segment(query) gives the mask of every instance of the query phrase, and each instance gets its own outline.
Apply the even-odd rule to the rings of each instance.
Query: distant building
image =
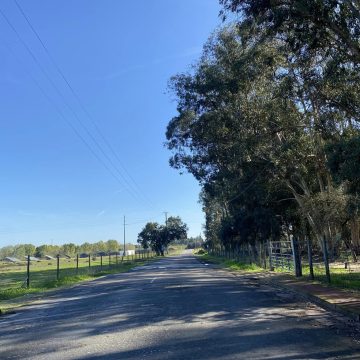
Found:
[[[135,255],[135,250],[126,250],[124,255],[124,251],[120,251],[119,254],[121,256],[130,256]]]
[[[88,258],[89,254],[85,253],[82,253],[78,256],[81,258]]]
[[[22,261],[14,257],[6,257],[5,256],[4,261],[14,263],[19,263]]]
[[[55,258],[49,255],[46,255],[44,256],[46,260],[55,260]]]
[[[30,257],[30,261],[42,261],[40,259],[36,257],[30,256],[29,259]],[[28,257],[29,256],[25,256],[26,260]]]

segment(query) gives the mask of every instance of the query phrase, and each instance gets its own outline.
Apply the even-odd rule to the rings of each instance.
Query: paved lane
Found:
[[[112,275],[59,292],[20,310],[16,314],[0,317],[0,359],[92,359],[154,359],[158,360],[173,359],[287,359],[360,359],[360,346],[347,333],[347,327],[335,322],[330,314],[310,304],[305,304],[287,294],[277,294],[274,289],[257,285],[251,277],[236,277],[224,271],[211,268],[200,263],[189,254],[158,261],[125,274]]]

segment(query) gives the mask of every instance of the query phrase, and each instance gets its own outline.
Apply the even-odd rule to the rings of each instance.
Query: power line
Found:
[[[56,107],[57,111],[60,115],[66,122],[92,153],[103,165],[122,186],[124,181],[126,184],[127,182],[124,177],[120,171],[113,162],[111,158],[107,155],[101,146],[96,139],[87,128],[85,124],[81,120],[73,109],[67,102],[64,96],[51,78],[41,64],[33,52],[21,36],[4,12],[0,8],[0,12],[6,22],[16,35],[46,78],[61,98],[68,109],[70,110],[81,126],[91,139],[103,155],[113,167],[123,180],[123,182],[119,179],[109,167],[96,153],[85,139],[74,126],[63,114],[51,100],[50,102]],[[136,199],[136,192],[134,196],[134,191],[128,184],[129,188],[125,187],[128,192]],[[49,97],[37,82],[35,81],[42,92],[49,100]]]
[[[64,81],[79,104],[81,108],[93,125],[99,135],[115,158],[118,162],[120,166],[125,173],[135,185],[135,189],[149,202],[151,202],[146,195],[141,189],[135,180],[127,170],[120,159],[118,155],[113,148],[109,141],[108,141],[95,121],[84,105],[80,97],[71,84],[60,67],[57,63],[38,33],[32,24],[29,17],[26,14],[23,9],[20,5],[17,0],[14,0],[15,4],[40,43],[52,63]],[[125,177],[121,176],[129,187],[132,187]]]
[[[119,180],[119,179],[107,165],[98,155],[91,147],[86,140],[66,117],[56,104],[41,86],[39,82],[30,74],[30,76],[33,81],[40,91],[52,106],[53,106],[60,117],[74,132],[89,150],[93,155],[104,167],[114,178],[116,180],[122,185],[122,184]],[[10,52],[20,61],[18,57],[13,53],[10,47],[6,44],[7,47]],[[0,8],[0,12],[1,14],[1,10]]]

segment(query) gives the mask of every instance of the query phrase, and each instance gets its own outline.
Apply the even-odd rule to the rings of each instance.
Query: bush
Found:
[[[198,255],[202,255],[206,254],[206,251],[202,249],[200,249],[194,253]]]

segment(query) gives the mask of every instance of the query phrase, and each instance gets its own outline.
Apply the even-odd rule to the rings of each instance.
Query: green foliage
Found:
[[[338,183],[342,183],[346,182],[348,192],[359,197],[360,195],[360,136],[358,133],[357,135],[346,139],[347,138],[341,139],[338,143],[331,144],[327,147],[328,159],[328,165]]]
[[[180,217],[169,217],[166,225],[160,225],[157,223],[147,223],[143,229],[138,235],[138,242],[144,249],[148,249],[149,247],[157,253],[157,255],[163,255],[166,248],[170,243],[187,237],[187,233],[188,229],[186,224],[181,221]]]
[[[199,61],[190,73],[175,75],[170,86],[177,98],[178,115],[169,122],[166,133],[168,149],[172,151],[170,165],[177,169],[190,171],[202,186],[201,199],[206,218],[206,235],[209,246],[216,247],[221,244],[232,249],[242,243],[255,243],[292,234],[303,239],[309,232],[321,243],[323,236],[327,238],[331,252],[336,244],[338,235],[344,233],[344,226],[359,221],[357,212],[349,212],[358,184],[358,164],[357,143],[354,136],[359,130],[360,90],[360,29],[359,4],[354,1],[279,1],[221,0],[224,17],[230,11],[240,14],[237,23],[228,25],[210,38]],[[351,240],[354,244],[360,238],[352,226]]]
[[[201,255],[203,254],[198,254],[201,260],[210,263],[216,264],[228,269],[236,271],[257,272],[261,272],[265,270],[255,264],[248,264],[240,263],[234,260],[229,260],[222,257],[219,257],[207,254]]]
[[[73,243],[66,243],[60,246],[44,244],[37,247],[31,244],[20,244],[13,246],[6,246],[0,249],[0,260],[6,257],[15,257],[22,261],[26,255],[35,256],[39,258],[44,258],[46,254],[54,257],[59,254],[74,257],[78,254],[84,253],[91,254],[95,254],[99,252],[110,253],[119,251],[122,247],[117,240],[111,239],[105,242],[101,241],[91,244],[87,242],[80,245],[77,245]],[[126,249],[135,249],[134,244],[128,244],[126,244]]]

